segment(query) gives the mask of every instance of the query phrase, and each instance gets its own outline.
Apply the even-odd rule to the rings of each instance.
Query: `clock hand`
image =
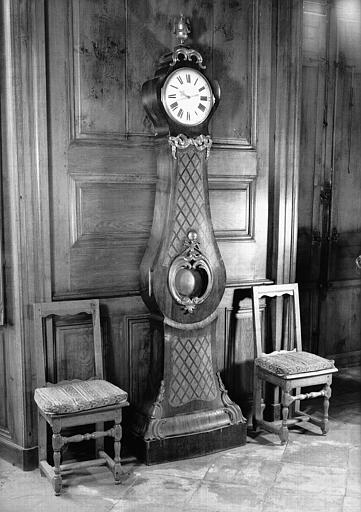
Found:
[[[179,101],[187,99],[190,99],[194,97],[198,97],[200,96],[199,93],[198,93],[191,95],[186,95],[186,94],[182,92],[183,97],[178,100]]]
[[[180,99],[188,99],[191,97],[186,94],[185,93],[184,91],[180,91],[180,94],[184,97]]]

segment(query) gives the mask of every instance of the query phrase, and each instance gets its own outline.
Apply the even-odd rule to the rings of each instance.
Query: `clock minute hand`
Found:
[[[185,93],[181,92],[181,93],[183,97],[179,98],[178,102],[179,101],[187,99],[191,99],[191,98],[199,96],[199,93],[198,93],[191,95],[186,95]]]
[[[180,91],[180,94],[184,97],[179,99],[188,99],[191,97],[187,95],[184,91]]]

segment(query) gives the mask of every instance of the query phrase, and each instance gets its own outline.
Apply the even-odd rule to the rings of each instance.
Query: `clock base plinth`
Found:
[[[246,442],[246,437],[247,427],[245,423],[239,423],[226,426],[222,428],[214,430],[160,439],[146,440],[139,437],[133,437],[132,447],[135,454],[139,459],[149,465],[203,456],[209,454],[244,445]]]

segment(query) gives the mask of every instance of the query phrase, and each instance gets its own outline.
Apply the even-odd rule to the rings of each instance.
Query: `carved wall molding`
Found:
[[[149,342],[150,318],[150,314],[146,313],[147,314],[131,315],[125,315],[122,320],[122,323],[124,331],[124,339],[126,340],[127,346],[128,369],[129,381],[127,389],[130,400],[136,400],[138,391],[136,391],[136,384],[139,379],[138,373],[140,373],[141,367],[140,361],[143,361],[146,367],[149,362],[149,353],[146,352],[145,348],[145,344]],[[147,387],[146,375],[141,374],[144,379],[143,386]],[[141,330],[141,332],[137,332],[137,328]]]
[[[303,7],[302,0],[286,0],[279,5],[277,14],[278,18],[277,35],[279,41],[276,60],[275,115],[274,150],[275,158],[274,165],[270,172],[274,173],[272,196],[273,200],[270,206],[273,210],[272,216],[273,236],[269,238],[272,245],[269,250],[271,277],[277,283],[286,283],[295,281],[298,219],[297,215],[298,205],[299,154],[300,136],[301,93],[302,56],[301,52],[302,38],[302,23]]]
[[[143,246],[148,239],[151,226],[151,213],[155,191],[155,176],[139,176],[135,178],[133,174],[121,175],[86,175],[79,173],[70,173],[69,178],[69,210],[71,244],[72,248],[93,247],[105,248],[109,246],[122,246],[126,243],[130,246]],[[138,202],[141,195],[142,201],[136,211],[137,215],[131,215],[131,210],[128,214],[129,218],[125,220],[123,215],[117,215],[111,202],[104,200],[102,208],[97,208],[97,217],[94,217],[93,201],[90,196],[95,196],[100,200],[102,192],[105,198],[111,194],[123,195],[128,198],[137,191]],[[139,215],[143,208],[145,214],[143,224]],[[109,204],[113,207],[108,213],[107,208]],[[109,192],[108,186],[112,186]],[[85,214],[88,208],[89,214]]]
[[[218,221],[218,215],[212,215],[215,235],[217,240],[225,242],[248,242],[254,240],[255,218],[255,208],[256,180],[254,176],[228,176],[214,175],[209,177],[209,188],[211,212],[215,210],[218,206],[217,197],[217,191],[222,197],[225,191],[233,195],[236,203],[237,210],[232,209],[232,213],[229,219],[227,215],[228,209],[233,205],[230,201],[223,205],[224,214]],[[219,222],[224,223],[225,217],[227,220],[227,228],[217,226]]]

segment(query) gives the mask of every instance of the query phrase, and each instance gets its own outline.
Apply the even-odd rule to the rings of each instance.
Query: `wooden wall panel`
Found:
[[[139,294],[139,268],[144,252],[144,245],[126,243],[120,250],[118,245],[114,248],[106,248],[106,264],[104,254],[105,250],[98,250],[93,247],[85,249],[81,248],[74,248],[72,252],[72,262],[70,278],[72,290],[65,293],[58,292],[58,297],[64,298],[73,296],[78,298],[80,295],[87,296],[102,296],[135,294]]]
[[[72,9],[71,16],[74,25],[69,27],[69,34],[74,57],[69,61],[74,65],[69,71],[72,78],[74,107],[74,120],[73,133],[76,139],[99,137],[104,138],[126,134],[126,92],[125,88],[126,50],[126,35],[125,2],[116,0],[104,2],[99,2],[95,0],[74,0],[71,5]]]
[[[361,285],[360,280],[333,283],[333,287],[328,290],[326,299],[321,312],[321,333],[327,333],[327,337],[321,336],[320,351],[322,353],[340,359],[344,364],[347,359],[342,356],[349,354],[349,365],[357,364],[361,358],[360,344],[361,334],[361,319],[360,314],[361,292]]]
[[[116,245],[120,248],[124,242],[130,242],[147,241],[150,233],[155,191],[154,186],[140,183],[115,183],[110,180],[105,183],[87,182],[76,182],[74,209],[72,216],[76,222],[73,244],[78,247],[100,245],[104,250],[107,246]]]
[[[253,87],[256,81],[254,56],[256,49],[257,25],[258,21],[257,2],[248,0],[244,1],[227,2],[214,2],[214,11],[213,68],[221,87],[222,93],[222,99],[221,106],[214,119],[212,130],[214,138],[217,142],[251,145],[253,143],[252,130],[255,130],[255,119],[253,109],[255,99]]]
[[[5,358],[5,344],[4,333],[0,329],[0,430],[7,430],[8,425],[7,416],[7,382]]]
[[[252,178],[247,181],[244,179],[238,180],[221,178],[220,180],[209,180],[211,213],[215,232],[217,240],[222,240],[227,239],[234,240],[251,239],[253,235],[254,219],[254,192],[255,188]]]
[[[71,71],[74,100],[74,133],[76,139],[121,138],[128,136],[151,136],[152,130],[141,103],[140,94],[143,82],[152,76],[158,58],[172,47],[172,25],[178,12],[182,12],[192,19],[193,38],[202,46],[202,53],[208,68],[208,72],[212,77],[214,68],[222,89],[222,107],[214,122],[213,130],[215,141],[251,145],[254,127],[254,58],[256,46],[257,2],[208,2],[197,0],[188,7],[180,1],[171,3],[149,0],[145,2],[111,1],[100,3],[93,0],[74,0],[71,4],[72,25],[69,29],[69,43],[73,66]]]
[[[70,0],[66,3],[49,3],[48,32],[50,111],[52,182],[53,287],[56,298],[92,295],[111,295],[136,293],[139,263],[145,249],[152,220],[156,175],[156,163],[151,131],[141,103],[140,92],[142,83],[153,75],[157,59],[173,45],[171,29],[178,8],[191,18],[194,43],[202,51],[210,75],[221,80],[222,100],[212,128],[215,143],[209,162],[211,181],[211,208],[230,283],[266,278],[267,198],[267,168],[269,101],[270,71],[258,74],[257,66],[270,67],[269,55],[262,50],[262,59],[256,62],[254,56],[261,47],[270,48],[269,2],[263,1],[259,12],[258,1],[216,3],[197,1],[187,7],[181,2],[97,2],[85,0]],[[258,135],[259,147],[253,147],[257,115],[260,130]],[[257,21],[262,14],[263,28]]]
[[[4,227],[3,223],[4,215],[2,194],[3,188],[2,168],[2,164],[0,162],[0,270],[0,326],[4,324],[5,318],[5,304],[4,300],[5,296],[4,267],[4,248],[3,244],[4,238]],[[1,114],[0,119],[1,121]]]
[[[88,320],[87,324],[83,322],[76,324],[72,323],[71,325],[65,323],[57,324],[56,333],[56,348],[55,352],[56,376],[56,380],[87,379],[94,377],[95,373],[95,365],[93,344],[92,337],[93,329],[91,324]]]
[[[302,125],[301,126],[299,225],[297,270],[297,279],[301,285],[301,295],[303,332],[307,335],[306,342],[313,351],[337,357],[336,364],[345,364],[349,352],[349,364],[355,364],[360,361],[360,354],[355,358],[360,336],[358,320],[352,320],[356,310],[360,310],[361,304],[359,275],[354,261],[361,251],[361,179],[357,164],[360,160],[360,144],[361,132],[360,123],[354,122],[361,117],[361,28],[360,23],[361,11],[360,2],[313,0],[304,2]]]
[[[125,315],[123,319],[124,338],[128,341],[129,367],[128,371],[129,377],[129,401],[136,403],[142,403],[149,384],[148,379],[152,347],[150,331],[149,314],[144,315]]]

